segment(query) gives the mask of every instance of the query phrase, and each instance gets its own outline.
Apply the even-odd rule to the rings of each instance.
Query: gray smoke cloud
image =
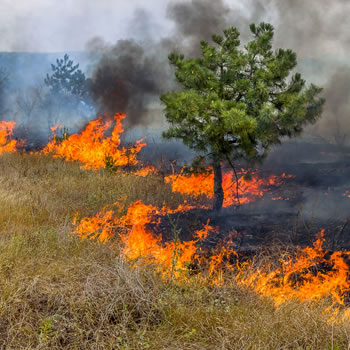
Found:
[[[121,112],[129,114],[126,121],[127,127],[157,123],[156,118],[164,118],[158,113],[149,113],[150,107],[159,104],[159,94],[176,86],[171,68],[168,63],[167,56],[172,51],[178,51],[190,56],[199,54],[200,40],[209,40],[214,32],[221,31],[229,25],[229,7],[221,0],[215,2],[195,0],[191,2],[180,2],[168,4],[167,16],[174,24],[173,35],[158,40],[152,37],[152,22],[147,12],[140,10],[136,11],[134,19],[130,25],[143,39],[138,41],[132,40],[119,40],[115,45],[108,45],[100,38],[95,38],[90,41],[87,46],[90,52],[100,53],[101,56],[92,70],[92,88],[93,96],[99,107],[101,113],[110,113]]]
[[[326,141],[341,148],[348,144],[350,140],[350,71],[349,67],[342,65],[338,65],[336,71],[331,76],[325,87],[324,94],[326,101],[323,117],[316,126],[315,131]]]
[[[90,37],[87,48],[90,53],[90,65],[87,71],[87,66],[80,56],[76,60],[92,79],[93,96],[100,113],[128,112],[129,126],[165,125],[159,102],[159,93],[175,88],[173,68],[169,66],[167,56],[172,51],[182,52],[188,57],[199,55],[200,40],[210,40],[212,33],[221,33],[224,28],[235,26],[240,30],[242,45],[250,39],[249,24],[264,21],[273,24],[275,28],[274,46],[294,49],[298,56],[298,70],[308,82],[313,82],[324,87],[324,94],[327,99],[323,118],[308,130],[321,139],[336,142],[344,138],[337,135],[337,130],[349,135],[350,125],[348,114],[350,103],[346,92],[350,90],[349,78],[350,34],[347,23],[350,13],[350,2],[346,0],[215,0],[155,0],[149,3],[138,0],[127,2],[119,0],[105,0],[99,3],[93,0],[63,0],[58,3],[53,0],[39,0],[30,3],[19,0],[3,0],[0,4],[0,32],[2,36],[0,51],[29,51],[52,52],[52,56],[35,68],[25,55],[21,55],[21,65],[14,67],[12,60],[6,60],[5,68],[9,68],[12,82],[17,75],[22,80],[17,85],[23,88],[40,84],[53,61],[65,52],[81,51]]]
[[[231,10],[223,0],[213,1],[203,0],[194,0],[190,2],[178,2],[169,5],[167,9],[167,18],[174,23],[174,31],[173,36],[163,40],[163,45],[167,46],[171,49],[177,49],[189,56],[199,55],[200,40],[210,40],[213,33],[223,32],[222,30],[233,25],[230,24]]]
[[[157,100],[159,93],[175,86],[172,71],[167,61],[167,55],[172,51],[183,52],[187,57],[199,55],[199,40],[210,40],[212,33],[221,33],[224,28],[235,26],[241,31],[242,45],[251,38],[249,31],[249,24],[264,21],[272,23],[275,28],[275,47],[291,48],[297,52],[299,65],[297,70],[301,71],[308,82],[313,82],[325,88],[326,105],[323,119],[313,129],[322,138],[330,141],[338,137],[332,133],[341,128],[344,134],[350,130],[350,123],[347,114],[350,104],[346,91],[350,91],[350,79],[346,79],[344,73],[350,71],[350,67],[344,58],[350,55],[350,32],[346,29],[347,23],[346,19],[350,13],[350,2],[343,0],[311,0],[307,1],[297,0],[248,0],[243,3],[227,1],[194,0],[190,1],[173,1],[167,5],[166,18],[171,21],[173,26],[170,34],[164,37],[154,31],[155,22],[148,13],[140,9],[136,11],[134,19],[129,26],[140,40],[122,40],[111,46],[97,39],[101,57],[92,70],[93,90],[101,111],[112,113],[119,111],[128,113],[129,126],[146,125],[153,120],[148,110]],[[90,42],[88,47],[92,52],[97,48]]]
[[[164,62],[160,61],[157,55],[153,55],[147,52],[145,47],[132,40],[120,40],[113,46],[103,50],[102,56],[94,70],[92,78],[92,95],[98,106],[100,113],[113,113],[120,112],[128,114],[127,122],[129,126],[143,123],[142,119],[145,115],[150,102],[166,88],[165,84],[168,80],[168,76],[166,75]]]

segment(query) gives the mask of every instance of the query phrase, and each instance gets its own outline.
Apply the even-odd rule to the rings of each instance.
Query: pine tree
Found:
[[[321,116],[324,99],[318,96],[322,89],[312,84],[308,86],[299,73],[290,76],[290,72],[297,66],[296,55],[291,49],[272,49],[274,29],[270,24],[262,23],[258,25],[249,25],[253,38],[242,48],[239,38],[240,34],[235,27],[224,30],[224,36],[214,34],[212,38],[214,45],[201,40],[201,57],[185,59],[183,54],[171,53],[168,60],[175,68],[176,79],[184,89],[161,94],[161,100],[165,107],[165,116],[171,127],[162,135],[167,138],[175,138],[182,139],[184,143],[210,160],[214,174],[215,211],[221,209],[224,197],[222,186],[222,162],[227,161],[233,166],[237,159],[259,160],[266,156],[271,145],[278,144],[284,136],[292,137],[300,134],[304,126],[315,121]]]
[[[44,81],[46,86],[48,87],[48,91],[43,100],[42,107],[45,111],[47,115],[48,128],[60,122],[64,119],[67,120],[71,114],[76,117],[80,115],[84,117],[87,115],[89,116],[95,113],[94,105],[91,96],[91,79],[86,78],[85,74],[79,69],[79,64],[75,64],[66,53],[62,59],[56,59],[56,64],[51,64],[52,74],[47,74]]]
[[[51,94],[57,97],[66,98],[73,100],[77,102],[82,101],[87,104],[91,104],[91,100],[89,96],[89,80],[85,78],[85,74],[79,69],[79,64],[74,64],[66,53],[62,59],[57,59],[56,64],[51,64],[52,73],[51,75],[47,74],[45,80],[45,84],[49,87]]]

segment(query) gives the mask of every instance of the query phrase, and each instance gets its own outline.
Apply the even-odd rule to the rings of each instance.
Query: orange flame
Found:
[[[13,130],[16,124],[16,122],[12,121],[0,121],[0,154],[7,152],[16,152],[17,142],[16,140],[11,140],[11,138],[13,134]]]
[[[171,175],[165,178],[165,183],[171,183],[172,191],[191,195],[194,197],[198,197],[204,195],[210,199],[214,198],[214,192],[213,188],[214,180],[214,176],[212,172],[208,170],[208,173],[184,175],[182,172],[178,175]],[[262,177],[259,177],[256,171],[250,171],[252,175],[250,179],[246,179],[244,176],[244,170],[242,169],[238,176],[238,183],[239,203],[244,204],[255,201],[255,200],[264,196],[264,190],[269,187],[274,186],[280,186],[283,182],[284,178],[291,177],[282,173],[282,177],[272,175],[266,178]],[[223,207],[227,207],[238,204],[237,195],[237,184],[234,175],[232,171],[225,171],[223,175],[223,180],[224,200]],[[282,199],[282,197],[278,197],[273,200]]]
[[[50,129],[53,134],[55,134],[55,133],[58,129],[62,129],[63,127],[63,125],[62,124],[58,124],[56,125],[51,127]]]
[[[322,248],[324,241],[324,230],[322,230],[313,244],[313,247],[307,247],[301,250],[300,253],[293,257],[289,256],[282,257],[280,261],[280,266],[270,271],[264,271],[258,268],[255,272],[250,263],[245,265],[237,276],[237,280],[241,285],[252,288],[262,295],[272,297],[277,307],[288,300],[296,299],[302,302],[307,301],[316,301],[327,296],[331,296],[334,303],[344,305],[344,298],[346,293],[350,292],[349,267],[345,261],[345,257],[350,255],[350,252],[335,252],[330,254]]]
[[[162,277],[185,281],[189,280],[191,273],[190,266],[197,265],[199,268],[196,274],[201,282],[217,286],[234,281],[240,285],[254,290],[260,295],[272,298],[277,307],[289,300],[294,299],[301,301],[316,301],[329,296],[333,301],[330,321],[339,311],[339,306],[345,305],[345,297],[350,291],[350,271],[345,259],[350,256],[350,252],[328,252],[323,248],[324,240],[324,231],[320,232],[312,246],[300,249],[296,254],[283,254],[276,267],[268,266],[256,267],[254,260],[244,263],[240,262],[230,239],[225,243],[220,244],[208,255],[202,254],[199,243],[205,240],[210,232],[217,232],[217,228],[211,226],[209,220],[202,228],[193,233],[193,239],[188,241],[179,241],[177,227],[171,227],[174,239],[169,242],[163,242],[163,234],[160,223],[160,218],[169,214],[188,211],[201,206],[191,205],[185,202],[174,210],[166,207],[159,208],[137,201],[130,205],[125,215],[122,215],[122,209],[118,202],[105,207],[94,217],[86,217],[76,224],[74,232],[84,239],[96,239],[102,242],[112,242],[116,240],[121,245],[123,258],[135,265],[140,264],[152,264]],[[119,135],[123,131],[121,121],[125,116],[120,114],[115,116],[116,124],[111,138],[104,138],[104,132],[110,127],[110,122],[104,123],[101,118],[89,123],[86,129],[79,135],[73,135],[60,143],[55,139],[46,147],[45,152],[51,152],[68,160],[80,160],[86,168],[97,169],[105,164],[105,158],[108,154],[116,164],[130,164],[130,150],[117,150],[120,143]],[[211,171],[204,174],[172,175],[165,178],[165,182],[171,184],[173,191],[198,197],[203,195],[210,199],[214,197],[213,188],[214,177]],[[240,204],[248,203],[264,196],[264,191],[272,186],[280,186],[289,175],[262,177],[255,171],[250,171],[251,179],[245,178],[243,170],[238,174]],[[224,207],[237,204],[236,191],[236,182],[232,172],[226,170],[223,175]],[[152,166],[142,168],[134,174],[145,176],[159,171]],[[134,148],[133,156],[145,145],[138,142]],[[228,270],[234,272],[234,277],[224,274]],[[277,195],[273,200],[288,199]],[[132,157],[132,164],[137,164],[136,157]],[[343,314],[350,319],[350,311]],[[346,191],[344,195],[350,197],[350,192]]]
[[[231,263],[233,257],[239,258],[237,254],[231,247],[230,239],[226,244],[219,245],[216,249],[216,253],[208,258],[201,256],[196,244],[207,237],[208,233],[218,231],[208,223],[202,229],[194,233],[195,240],[181,242],[177,239],[175,233],[173,242],[162,242],[162,234],[155,235],[151,230],[149,224],[157,224],[160,215],[191,209],[182,206],[172,211],[167,208],[158,209],[151,205],[146,205],[139,201],[134,203],[129,207],[126,215],[118,218],[113,214],[113,210],[106,207],[95,217],[83,219],[74,231],[82,238],[95,238],[104,242],[114,238],[118,232],[123,249],[123,255],[128,261],[154,265],[163,277],[173,277],[187,280],[190,272],[188,266],[195,263],[201,267],[206,266],[208,271],[200,275],[202,282],[217,285],[232,282],[224,279],[224,270],[236,271],[235,280],[242,286],[253,289],[262,296],[267,296],[272,298],[277,307],[289,300],[296,299],[302,302],[307,301],[316,301],[329,296],[333,299],[333,305],[344,305],[344,298],[350,291],[349,267],[346,263],[345,258],[350,256],[350,252],[335,252],[331,254],[323,249],[324,237],[324,230],[319,234],[312,247],[306,247],[294,256],[286,254],[282,256],[279,262],[279,267],[273,268],[269,265],[262,268],[254,268],[253,260],[247,263]]]
[[[149,175],[156,174],[157,174],[158,170],[153,166],[145,166],[140,169],[134,172],[134,174],[138,176],[145,177]]]
[[[215,229],[207,223],[202,230],[198,231],[193,235],[199,239],[182,242],[180,242],[176,236],[176,229],[174,229],[174,241],[162,243],[162,234],[155,235],[149,228],[149,224],[158,224],[157,216],[164,216],[164,215],[192,209],[194,208],[184,203],[174,210],[165,207],[158,209],[151,205],[145,205],[140,200],[132,204],[128,209],[126,215],[118,218],[114,213],[110,206],[105,207],[101,212],[94,217],[81,219],[74,232],[84,239],[89,238],[94,238],[103,242],[110,240],[118,234],[123,247],[123,256],[130,261],[141,261],[141,263],[154,264],[159,272],[162,272],[163,276],[184,277],[183,273],[187,271],[187,266],[194,258],[197,250],[196,243],[205,238],[209,231],[215,231]]]
[[[122,121],[126,116],[123,114],[116,114],[114,118],[115,124],[111,137],[105,137],[104,134],[107,129],[111,127],[112,121],[104,121],[101,116],[96,120],[90,121],[84,130],[79,134],[74,134],[61,141],[54,134],[53,138],[43,150],[44,154],[52,153],[57,158],[61,157],[69,161],[80,161],[85,169],[97,169],[104,167],[108,164],[114,167],[123,166],[133,166],[137,164],[136,156],[139,152],[146,144],[140,140],[132,147],[127,149],[123,147],[119,150],[120,142],[120,134],[124,131],[122,127]],[[54,133],[59,126],[55,126],[53,130]]]

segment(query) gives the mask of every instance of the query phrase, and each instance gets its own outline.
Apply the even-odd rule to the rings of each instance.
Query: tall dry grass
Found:
[[[112,248],[95,242],[80,240],[72,235],[71,218],[77,210],[83,215],[93,215],[103,206],[119,199],[127,204],[139,199],[149,203],[160,205],[164,203],[175,206],[183,200],[157,177],[140,178],[132,175],[123,176],[102,172],[92,172],[80,170],[78,165],[39,155],[8,154],[0,156],[0,348],[7,349],[316,349],[349,349],[350,326],[347,322],[331,323],[324,311],[328,304],[326,300],[313,306],[292,301],[277,309],[270,300],[260,298],[252,292],[238,287],[234,284],[224,287],[204,287],[193,278],[188,284],[165,282],[149,267],[132,269],[122,260],[116,247]]]
[[[69,229],[72,217],[77,211],[83,216],[93,215],[105,205],[118,201],[126,207],[131,203],[137,200],[141,200],[147,204],[161,205],[165,203],[174,208],[183,201],[181,195],[172,193],[169,185],[165,184],[160,176],[152,175],[145,177],[140,177],[133,175],[112,174],[104,169],[98,172],[81,170],[78,164],[38,154],[31,155],[15,153],[16,154],[5,154],[0,157],[0,223],[0,233],[7,234],[33,232],[41,229],[56,228]]]

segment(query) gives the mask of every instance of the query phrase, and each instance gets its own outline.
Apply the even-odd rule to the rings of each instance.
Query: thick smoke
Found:
[[[326,85],[324,92],[326,103],[324,110],[323,117],[316,126],[315,130],[320,136],[323,139],[327,142],[336,146],[340,150],[349,144],[350,138],[350,69],[346,66],[338,66],[336,72],[332,74]]]
[[[170,50],[177,49],[189,56],[199,55],[200,40],[210,40],[213,33],[221,33],[223,29],[233,25],[230,22],[230,9],[226,3],[222,0],[215,1],[205,0],[194,0],[190,2],[178,2],[169,5],[167,9],[167,18],[171,20],[174,24],[174,32],[173,36],[164,40],[162,44],[169,47]]]
[[[101,113],[128,112],[128,124],[133,125],[142,124],[142,117],[147,113],[147,107],[154,97],[160,94],[162,90],[166,87],[167,77],[164,71],[164,63],[159,60],[157,56],[147,52],[146,48],[132,40],[119,40],[116,45],[104,49],[101,57],[93,73],[92,84],[92,95],[96,102]]]
[[[250,23],[269,22],[275,26],[275,47],[291,48],[298,53],[299,69],[308,82],[313,82],[325,88],[326,103],[324,116],[314,129],[320,138],[331,140],[338,136],[332,134],[337,128],[346,133],[350,130],[349,118],[345,115],[348,109],[347,93],[350,89],[350,80],[346,79],[344,73],[350,69],[345,59],[350,53],[350,33],[347,29],[347,18],[350,13],[350,3],[345,0],[312,0],[308,1],[298,0],[251,0],[242,2],[199,0],[191,1],[177,1],[169,3],[166,13],[167,17],[173,24],[172,34],[166,37],[154,32],[152,19],[146,12],[138,10],[129,28],[135,28],[138,33],[143,32],[142,41],[125,40],[119,41],[114,45],[103,44],[101,57],[93,70],[93,92],[101,112],[113,113],[117,111],[128,112],[129,126],[142,125],[157,122],[148,112],[151,105],[158,100],[159,93],[173,87],[173,74],[167,62],[167,54],[172,51],[183,52],[187,57],[199,55],[199,40],[210,40],[212,33],[221,33],[224,28],[235,26],[241,31],[242,44],[251,38],[248,27]],[[94,45],[90,45],[90,49],[94,50]]]
[[[229,9],[222,0],[214,2],[207,1],[195,0],[191,2],[175,3],[168,6],[167,17],[175,24],[173,36],[157,39],[150,38],[152,22],[147,17],[147,12],[138,10],[134,20],[130,27],[136,29],[139,34],[142,28],[143,41],[127,40],[120,40],[114,45],[108,45],[101,39],[95,38],[88,43],[88,51],[99,52],[101,56],[93,70],[92,77],[92,93],[101,113],[107,113],[124,112],[128,114],[127,123],[128,127],[152,124],[162,121],[153,119],[163,117],[158,113],[151,110],[159,103],[159,94],[174,87],[175,82],[167,58],[168,54],[172,51],[184,52],[187,56],[197,55],[199,51],[199,43],[201,39],[209,40],[212,34],[225,28],[229,24],[228,17]]]
[[[345,0],[335,0],[331,1],[323,0],[311,0],[307,1],[297,0],[286,0],[282,1],[274,0],[256,0],[255,4],[261,5],[263,2],[266,11],[276,10],[274,21],[278,32],[276,39],[276,45],[281,46],[287,46],[296,50],[299,56],[321,58],[327,55],[337,56],[349,54],[349,43],[350,35],[347,27],[346,18],[348,18],[350,7],[350,3]],[[259,16],[251,19],[259,20]]]

